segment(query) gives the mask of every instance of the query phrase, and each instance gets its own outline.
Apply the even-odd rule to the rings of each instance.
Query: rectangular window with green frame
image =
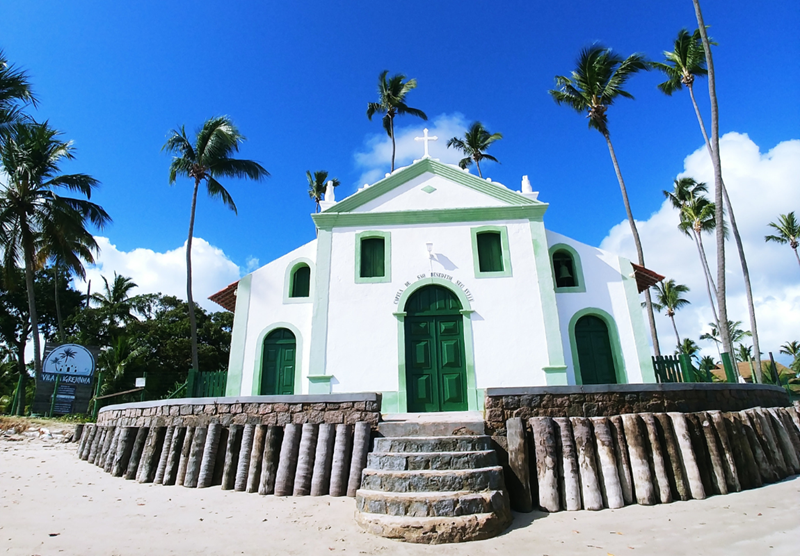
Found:
[[[367,231],[356,233],[355,276],[356,283],[370,283],[391,282],[391,247],[390,236],[389,232]]]
[[[475,278],[500,277],[511,277],[511,264],[507,230],[506,226],[483,226],[471,229]]]

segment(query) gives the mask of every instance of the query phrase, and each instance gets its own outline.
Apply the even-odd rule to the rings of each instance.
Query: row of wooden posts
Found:
[[[530,511],[537,506],[546,511],[615,508],[634,503],[650,505],[678,500],[703,499],[712,494],[724,494],[758,487],[800,472],[800,417],[796,408],[754,408],[739,412],[659,413],[626,414],[609,417],[535,417],[528,420],[530,431],[520,417],[507,421],[507,446],[511,476],[507,480],[513,510]]]
[[[87,425],[81,429],[76,427],[75,440],[79,442],[77,453],[79,458],[96,464],[114,476],[140,482],[201,488],[220,484],[222,489],[281,496],[313,495],[354,496],[359,487],[370,444],[370,423],[358,422],[355,426],[342,424],[288,424],[284,426],[248,425],[169,426],[140,427]]]

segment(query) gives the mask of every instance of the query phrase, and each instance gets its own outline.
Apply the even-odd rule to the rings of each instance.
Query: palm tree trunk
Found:
[[[670,317],[676,337],[677,345],[678,350],[680,351],[682,342],[677,329],[675,321],[674,314],[671,314]]]
[[[626,212],[632,232],[638,258],[638,265],[645,267],[643,251],[639,235],[630,206],[626,188],[618,163],[609,134],[606,132],[603,134],[606,140],[620,187]],[[650,327],[654,350],[656,356],[660,355],[660,349],[658,341],[656,325],[653,310],[649,288],[645,290],[645,303]]]
[[[479,175],[482,179],[482,172],[480,167],[479,160],[477,159],[475,159],[476,165],[479,172]]]
[[[38,324],[38,318],[35,303],[34,278],[33,262],[34,258],[32,239],[29,237],[23,237],[23,246],[25,261],[25,273],[31,331],[33,339],[34,349],[34,364],[35,376],[39,376],[42,369],[40,342]],[[23,229],[27,226],[27,222],[23,222]]]
[[[723,195],[735,241],[741,265],[747,302],[754,349],[754,357],[756,361],[756,373],[758,382],[763,383],[758,335],[756,318],[748,265],[731,201],[726,187],[723,181]],[[713,161],[713,151],[693,90],[693,86],[690,82],[687,86],[703,137],[710,156]],[[797,262],[800,263],[800,256]]]
[[[797,248],[793,248],[793,250],[795,254],[798,261],[799,266],[800,264],[800,255],[798,255],[798,253]]]
[[[715,181],[715,207],[717,251],[717,297],[720,322],[727,323],[728,319],[726,301],[725,251],[724,223],[723,188],[721,161],[719,146],[719,122],[718,105],[715,86],[715,74],[712,54],[709,41],[700,6],[699,0],[692,0],[695,10],[699,31],[701,35],[706,58],[709,96],[711,109],[711,135],[712,159]],[[733,353],[729,332],[726,326],[720,328],[720,333],[724,351]]]
[[[60,305],[60,300],[58,284],[58,266],[57,261],[53,264],[54,276],[54,297],[57,320],[58,329],[59,333],[59,340],[62,344],[64,341],[64,335],[62,315]]]
[[[390,114],[390,125],[392,144],[392,149],[391,172],[395,171],[394,170],[395,164],[395,157],[396,147],[394,130],[393,123],[393,118]]]
[[[187,274],[187,296],[191,335],[192,363],[192,368],[199,371],[199,367],[197,337],[195,310],[192,292],[192,276],[191,253],[196,207],[196,201],[200,182],[200,178],[195,178],[195,185],[192,198],[189,229],[186,252]]]
[[[698,247],[699,254],[704,267],[706,284],[711,308],[715,323],[719,330],[719,320],[716,309],[714,299],[714,295],[712,292],[713,286],[706,261],[704,252],[702,248],[702,243],[698,241],[696,244]]]

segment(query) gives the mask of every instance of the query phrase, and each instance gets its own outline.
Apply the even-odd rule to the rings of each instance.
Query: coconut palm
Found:
[[[417,86],[416,79],[406,79],[405,75],[397,74],[388,79],[388,70],[384,70],[379,76],[378,87],[378,102],[368,102],[367,116],[370,121],[375,113],[384,114],[382,120],[383,126],[392,141],[392,150],[391,171],[394,171],[395,163],[396,147],[394,129],[394,116],[406,114],[428,120],[427,115],[421,110],[407,106],[404,101],[407,94]]]
[[[199,371],[196,321],[192,290],[192,277],[191,254],[198,190],[201,183],[205,182],[207,194],[213,198],[218,198],[236,214],[237,210],[232,197],[218,180],[223,177],[246,178],[259,181],[270,174],[256,161],[232,158],[245,138],[227,116],[209,118],[197,132],[194,143],[190,141],[183,126],[179,129],[173,130],[162,149],[174,155],[170,165],[169,184],[174,184],[178,176],[186,176],[194,181],[186,252],[187,272],[187,295],[191,334],[193,368]]]
[[[768,225],[777,231],[779,235],[769,235],[765,236],[765,241],[770,242],[770,241],[782,244],[788,244],[795,254],[800,265],[800,257],[797,250],[800,243],[800,224],[795,217],[794,211],[784,215],[779,215],[778,223],[770,222]]]
[[[485,159],[500,163],[496,158],[485,153],[485,152],[493,142],[503,138],[502,134],[498,133],[491,134],[486,130],[481,122],[474,122],[466,132],[463,140],[457,137],[453,137],[448,141],[447,146],[449,148],[453,147],[461,151],[466,157],[458,162],[459,167],[465,169],[475,162],[480,176],[482,179],[482,173],[480,165],[480,161]]]
[[[34,366],[36,373],[41,372],[41,356],[34,288],[34,275],[42,248],[52,244],[61,234],[69,234],[90,224],[100,228],[112,221],[104,209],[89,200],[99,181],[85,174],[60,174],[60,163],[75,158],[72,143],[59,140],[60,134],[46,123],[25,122],[14,124],[0,147],[0,159],[7,175],[7,183],[0,190],[0,246],[3,250],[4,264],[7,277],[20,261],[24,267],[30,320],[34,346]],[[84,195],[86,199],[63,196],[59,194],[62,189]]]
[[[796,341],[790,341],[792,342],[787,342],[780,346],[780,353],[784,354],[789,355],[796,358],[800,355],[800,342]]]
[[[103,276],[104,289],[103,293],[95,293],[91,295],[91,300],[95,302],[98,307],[108,320],[109,327],[117,328],[135,320],[134,311],[138,300],[138,296],[130,296],[130,292],[139,286],[131,278],[119,275],[115,272],[111,283]]]
[[[675,352],[675,355],[688,355],[694,358],[698,352],[699,354],[700,348],[693,340],[689,338],[685,338],[681,343],[679,343]]]
[[[668,79],[657,87],[669,96],[686,85],[710,158],[714,159],[712,148],[694,93],[693,87],[695,76],[707,76],[706,59],[702,36],[699,29],[690,34],[684,29],[679,32],[672,51],[664,51],[665,61],[653,63],[654,67],[664,72]],[[760,381],[761,366],[756,318],[748,265],[730,197],[721,176],[722,194],[739,256],[745,287],[750,322],[753,333],[753,340],[756,353],[757,374]],[[712,41],[708,40],[710,45],[716,44]]]
[[[705,381],[712,382],[713,376],[710,370],[716,368],[717,364],[711,356],[704,356],[699,360],[698,368],[702,373],[700,376],[701,380]]]
[[[597,43],[582,50],[577,61],[577,65],[570,77],[562,76],[555,76],[557,89],[548,91],[558,104],[564,104],[580,113],[586,113],[589,121],[589,127],[601,132],[606,141],[620,187],[625,208],[637,253],[639,265],[645,266],[643,251],[639,235],[631,209],[624,180],[615,154],[608,127],[607,109],[618,97],[633,98],[631,94],[623,88],[628,79],[638,72],[649,69],[648,61],[641,54],[633,54],[626,59]],[[645,301],[656,356],[660,353],[650,292],[648,288],[645,292]]]
[[[0,137],[9,132],[12,124],[21,118],[21,109],[28,104],[36,105],[36,98],[32,93],[27,74],[8,62],[4,52],[0,49]]]
[[[656,298],[653,303],[653,307],[660,312],[665,310],[667,315],[671,320],[675,334],[677,344],[680,348],[681,340],[675,322],[675,312],[691,302],[681,296],[690,290],[688,286],[681,284],[677,284],[673,278],[659,283],[654,286],[656,293]]]
[[[739,343],[736,348],[734,354],[737,361],[742,362],[747,362],[753,359],[753,346],[747,346],[743,343]]]
[[[320,212],[320,203],[324,194],[325,194],[328,180],[328,171],[317,171],[312,174],[309,170],[306,174],[309,188],[308,192],[310,198],[314,200],[316,205],[316,212]],[[340,186],[340,181],[334,177],[331,181],[334,188]]]

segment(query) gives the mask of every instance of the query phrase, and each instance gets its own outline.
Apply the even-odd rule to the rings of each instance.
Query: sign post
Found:
[[[75,344],[52,345],[47,343],[41,373],[36,378],[36,392],[32,406],[32,413],[52,416],[87,412],[89,402],[92,397],[96,350],[91,350],[83,346]]]

